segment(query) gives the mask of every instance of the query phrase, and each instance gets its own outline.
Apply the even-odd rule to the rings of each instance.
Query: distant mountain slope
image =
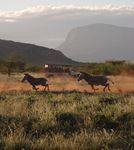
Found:
[[[59,46],[58,49],[62,51],[66,55],[69,57],[78,61],[92,62],[93,61],[101,61],[114,59],[115,60],[126,60],[133,61],[134,63],[134,28],[121,27],[112,25],[104,24],[92,24],[94,25],[85,26],[73,29],[74,30],[70,31],[64,43]]]
[[[74,61],[65,56],[64,54],[57,50],[51,49],[44,47],[39,46],[30,44],[16,42],[4,40],[0,40],[0,59],[4,59],[11,55],[16,53],[17,54],[21,55],[25,62],[33,64],[38,64],[38,65],[46,63],[57,64],[67,64],[71,65],[76,64],[78,63]]]

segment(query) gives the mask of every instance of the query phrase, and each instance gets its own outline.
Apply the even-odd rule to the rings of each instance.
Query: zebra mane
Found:
[[[91,76],[91,75],[85,72],[79,72],[85,75],[86,76]]]
[[[23,74],[31,78],[35,78],[34,77],[27,73],[25,74]]]

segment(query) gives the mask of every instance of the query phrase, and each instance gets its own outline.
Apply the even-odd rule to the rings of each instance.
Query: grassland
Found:
[[[83,150],[116,149],[131,150],[134,148],[133,141],[134,134],[133,130],[134,108],[134,96],[132,93],[128,94],[92,94],[76,92],[67,93],[59,92],[48,92],[11,92],[5,93],[1,93],[0,108],[0,149],[13,150],[17,149],[44,150],[55,150],[53,149],[61,150],[65,149],[70,150]]]
[[[112,79],[117,81],[115,86],[119,85],[122,89],[121,92],[115,90],[115,87],[111,87],[114,92],[114,90],[117,92],[107,93],[102,93],[101,90],[97,93],[93,94],[87,84],[83,82],[77,83],[74,78],[62,77],[58,77],[50,78],[49,80],[51,83],[50,87],[51,91],[49,92],[37,91],[32,91],[30,86],[26,83],[22,84],[20,81],[23,75],[19,75],[15,75],[8,78],[2,74],[0,77],[0,92],[0,150],[64,150],[110,150],[114,149],[121,150],[134,150],[134,95],[133,91],[128,91],[122,92],[123,90],[122,86],[121,77],[112,77]],[[125,84],[129,83],[131,84],[133,80],[130,82],[130,77],[123,77],[128,80],[126,80]],[[36,76],[40,75],[34,74]],[[89,91],[86,89],[89,88]]]

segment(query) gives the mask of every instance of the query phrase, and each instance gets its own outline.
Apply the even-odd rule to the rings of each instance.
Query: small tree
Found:
[[[17,70],[21,71],[19,70],[24,70],[25,63],[23,63],[23,59],[21,55],[17,53],[13,53],[9,55],[6,61],[7,73],[9,77],[14,70],[19,71]]]

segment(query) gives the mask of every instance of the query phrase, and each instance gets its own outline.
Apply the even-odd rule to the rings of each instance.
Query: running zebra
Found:
[[[46,88],[47,88],[49,92],[49,85],[47,79],[43,78],[36,78],[28,74],[24,74],[24,78],[22,80],[23,83],[26,79],[31,85],[32,85],[33,89],[37,91],[39,89],[35,87],[39,85],[45,86],[44,90],[45,92]]]
[[[87,82],[88,82],[89,85],[90,83],[92,90],[93,88],[94,92],[99,89],[94,87],[95,86],[101,85],[105,87],[103,89],[104,93],[107,87],[110,92],[111,90],[110,89],[110,85],[108,81],[112,82],[114,85],[114,82],[110,80],[110,79],[105,76],[93,76],[84,72],[80,72],[79,74],[78,81],[82,80],[83,79]]]

